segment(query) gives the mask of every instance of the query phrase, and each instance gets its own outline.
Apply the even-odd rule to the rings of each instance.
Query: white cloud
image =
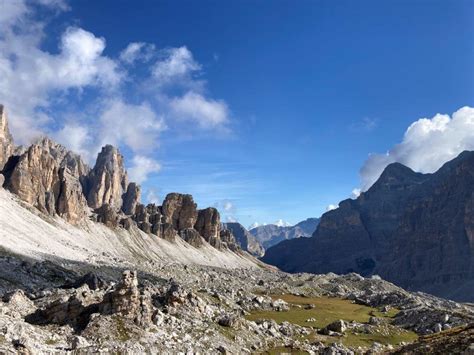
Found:
[[[156,62],[152,70],[152,74],[159,85],[174,83],[181,81],[188,81],[192,80],[191,76],[193,72],[199,71],[201,69],[201,65],[195,61],[191,52],[184,46],[183,47],[166,49],[161,51],[162,58]]]
[[[155,50],[155,46],[153,44],[149,44],[144,42],[132,42],[121,52],[119,56],[120,60],[128,64],[132,64],[137,61],[148,62],[151,58]]]
[[[232,216],[226,216],[226,221],[229,223],[236,223],[238,222],[236,218]]]
[[[361,169],[362,190],[366,190],[376,181],[386,166],[391,163],[398,162],[403,164],[418,172],[429,173],[436,171],[446,162],[454,158],[464,150],[474,150],[474,108],[464,107],[450,115],[438,114],[431,118],[423,118],[416,121],[409,126],[404,135],[402,142],[396,145],[385,154],[371,154]]]
[[[159,163],[152,159],[144,156],[137,155],[132,158],[132,166],[128,169],[128,173],[131,181],[136,182],[140,184],[146,180],[150,174],[156,173],[160,171],[161,167]]]
[[[279,219],[273,223],[275,225],[279,227],[287,227],[292,225],[288,222],[281,220],[283,219]]]
[[[156,190],[154,189],[149,189],[146,195],[146,199],[148,203],[152,203],[156,205],[159,205],[160,203],[160,199],[158,194]]]
[[[326,212],[337,209],[339,206],[337,205],[331,204],[326,207]]]
[[[53,94],[57,97],[71,89],[81,89],[88,86],[102,87],[106,90],[116,87],[122,79],[122,75],[118,70],[114,61],[102,54],[105,47],[105,39],[97,37],[81,28],[71,27],[66,30],[61,37],[60,52],[56,54],[52,54],[41,49],[41,41],[44,35],[42,31],[43,24],[29,19],[28,12],[17,11],[13,16],[15,20],[15,25],[9,23],[0,36],[0,96],[2,101],[9,109],[11,121],[11,128],[15,138],[20,143],[27,143],[44,131],[44,125],[52,119],[44,112],[51,104]]]
[[[351,198],[356,199],[360,196],[361,193],[361,189],[359,188],[354,188],[351,193]]]
[[[229,120],[229,111],[225,102],[208,99],[197,93],[191,91],[179,98],[172,99],[170,103],[171,108],[177,118],[181,120],[195,121],[201,128],[206,129],[220,127],[224,126]]]
[[[91,163],[95,157],[94,153],[89,148],[93,143],[91,132],[90,132],[88,127],[84,126],[74,123],[67,123],[58,131],[54,134],[54,138],[60,143],[66,146],[77,154],[81,155],[83,159]]]
[[[17,21],[22,17],[27,14],[28,10],[25,1],[21,1],[19,0],[15,1],[11,0],[0,0],[0,9],[1,7],[0,16],[0,29],[3,30],[7,28],[13,24]]]
[[[135,156],[133,170],[137,180],[143,181],[149,174],[158,170],[159,164],[149,157],[159,145],[161,134],[166,128],[165,120],[181,121],[194,124],[176,125],[172,128],[178,130],[191,128],[222,129],[228,121],[229,111],[225,102],[214,100],[204,95],[205,81],[199,79],[201,67],[186,46],[158,51],[153,44],[138,41],[131,43],[115,58],[104,55],[106,40],[82,28],[70,27],[58,35],[48,36],[46,20],[56,13],[70,9],[66,0],[0,0],[0,103],[5,105],[9,113],[10,125],[16,144],[27,144],[40,135],[50,135],[92,163],[103,144],[112,144]],[[48,16],[38,16],[39,5],[49,12]],[[144,65],[144,70],[132,70],[136,64]],[[136,167],[137,161],[146,164],[142,170]],[[126,101],[122,98],[133,96],[133,102]],[[60,39],[58,44],[54,43],[56,36]],[[67,122],[61,115],[67,115]]]
[[[119,99],[114,99],[104,104],[105,108],[100,117],[100,134],[101,140],[99,145],[110,144],[118,146],[124,144],[135,152],[145,152],[157,147],[159,134],[166,128],[163,118],[156,115],[148,103],[143,103],[138,105],[128,104]]]
[[[229,201],[225,201],[223,207],[224,211],[230,211],[234,209],[234,208],[233,204]]]
[[[250,230],[256,228],[260,226],[261,226],[261,224],[257,222],[255,222],[247,228]]]

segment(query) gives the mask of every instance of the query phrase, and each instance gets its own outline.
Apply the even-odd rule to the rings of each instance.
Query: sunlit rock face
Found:
[[[342,274],[354,271],[363,275],[376,274],[405,288],[424,291],[458,300],[473,300],[474,290],[474,152],[465,151],[433,174],[419,174],[398,163],[389,165],[378,180],[370,189],[355,200],[346,200],[341,202],[338,209],[328,212],[322,216],[320,224],[312,238],[286,241],[268,250],[263,260],[291,272],[304,271],[318,273],[334,272]]]
[[[88,204],[91,208],[95,209],[107,204],[120,211],[123,202],[122,198],[128,187],[128,180],[126,171],[124,165],[124,160],[118,149],[110,145],[106,145],[98,155],[96,163],[89,176],[85,185],[85,190],[87,197]]]
[[[90,219],[104,224],[111,228],[139,229],[146,233],[151,234],[169,241],[175,241],[177,236],[196,247],[201,247],[207,242],[216,248],[227,247],[235,251],[240,250],[231,232],[221,230],[220,216],[218,211],[213,208],[199,210],[191,195],[176,193],[169,193],[161,206],[150,204],[146,206],[140,203],[141,189],[139,185],[133,182],[129,183],[123,157],[118,149],[110,145],[104,146],[98,156],[94,166],[91,170],[78,156],[61,145],[45,137],[39,140],[26,149],[15,149],[3,106],[0,106],[0,185],[15,193],[19,198],[35,207],[44,213],[53,216],[57,215],[74,224]]]
[[[81,158],[63,147],[47,138],[43,138],[28,148],[26,152],[18,156],[12,156],[4,167],[5,187],[17,195],[23,200],[33,205],[43,212],[52,215],[58,215],[74,223],[79,221],[87,215],[87,204],[82,189],[81,181],[88,174],[89,168],[82,162]]]
[[[0,105],[0,171],[2,170],[9,157],[13,154],[14,148],[13,138],[10,133],[8,126],[8,122],[6,112],[3,105]]]

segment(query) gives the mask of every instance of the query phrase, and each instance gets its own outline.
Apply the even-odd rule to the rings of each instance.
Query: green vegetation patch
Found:
[[[305,327],[318,328],[322,328],[335,321],[341,319],[349,322],[354,321],[360,323],[367,323],[372,315],[373,316],[386,319],[388,324],[399,311],[393,307],[389,312],[384,313],[374,308],[367,306],[353,303],[349,300],[339,298],[321,297],[305,297],[286,294],[270,296],[274,299],[281,299],[287,302],[290,306],[290,310],[282,312],[274,311],[255,311],[245,317],[247,320],[254,321],[260,319],[273,319],[279,324],[285,321]],[[375,342],[383,344],[388,344],[397,345],[402,342],[414,342],[417,338],[417,334],[386,324],[376,327],[381,332],[372,334],[358,333],[348,330],[343,337],[338,338],[319,335],[314,333],[309,337],[311,341],[317,340],[327,343],[340,342],[347,346],[356,347],[361,346],[365,347],[370,346]],[[307,322],[310,319],[314,319],[314,321]]]

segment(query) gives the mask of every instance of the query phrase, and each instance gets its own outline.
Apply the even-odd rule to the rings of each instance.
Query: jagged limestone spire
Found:
[[[13,139],[10,133],[8,126],[8,121],[6,113],[4,106],[0,104],[0,170],[2,170],[4,165],[8,159],[12,154],[14,150],[14,146]]]

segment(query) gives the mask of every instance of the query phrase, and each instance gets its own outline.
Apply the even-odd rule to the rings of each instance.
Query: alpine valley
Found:
[[[473,353],[474,305],[464,302],[473,301],[474,249],[474,153],[465,152],[433,174],[418,174],[399,164],[389,165],[375,185],[357,199],[340,202],[339,208],[323,215],[321,219],[310,219],[292,227],[265,226],[248,231],[238,223],[222,224],[219,211],[214,208],[198,208],[190,194],[168,193],[161,205],[141,203],[141,187],[128,179],[123,157],[117,148],[107,144],[102,148],[93,167],[89,167],[79,156],[45,136],[28,147],[16,146],[10,133],[5,107],[0,107],[0,354],[89,354],[93,353],[162,354],[236,354],[269,353],[351,354]]]

